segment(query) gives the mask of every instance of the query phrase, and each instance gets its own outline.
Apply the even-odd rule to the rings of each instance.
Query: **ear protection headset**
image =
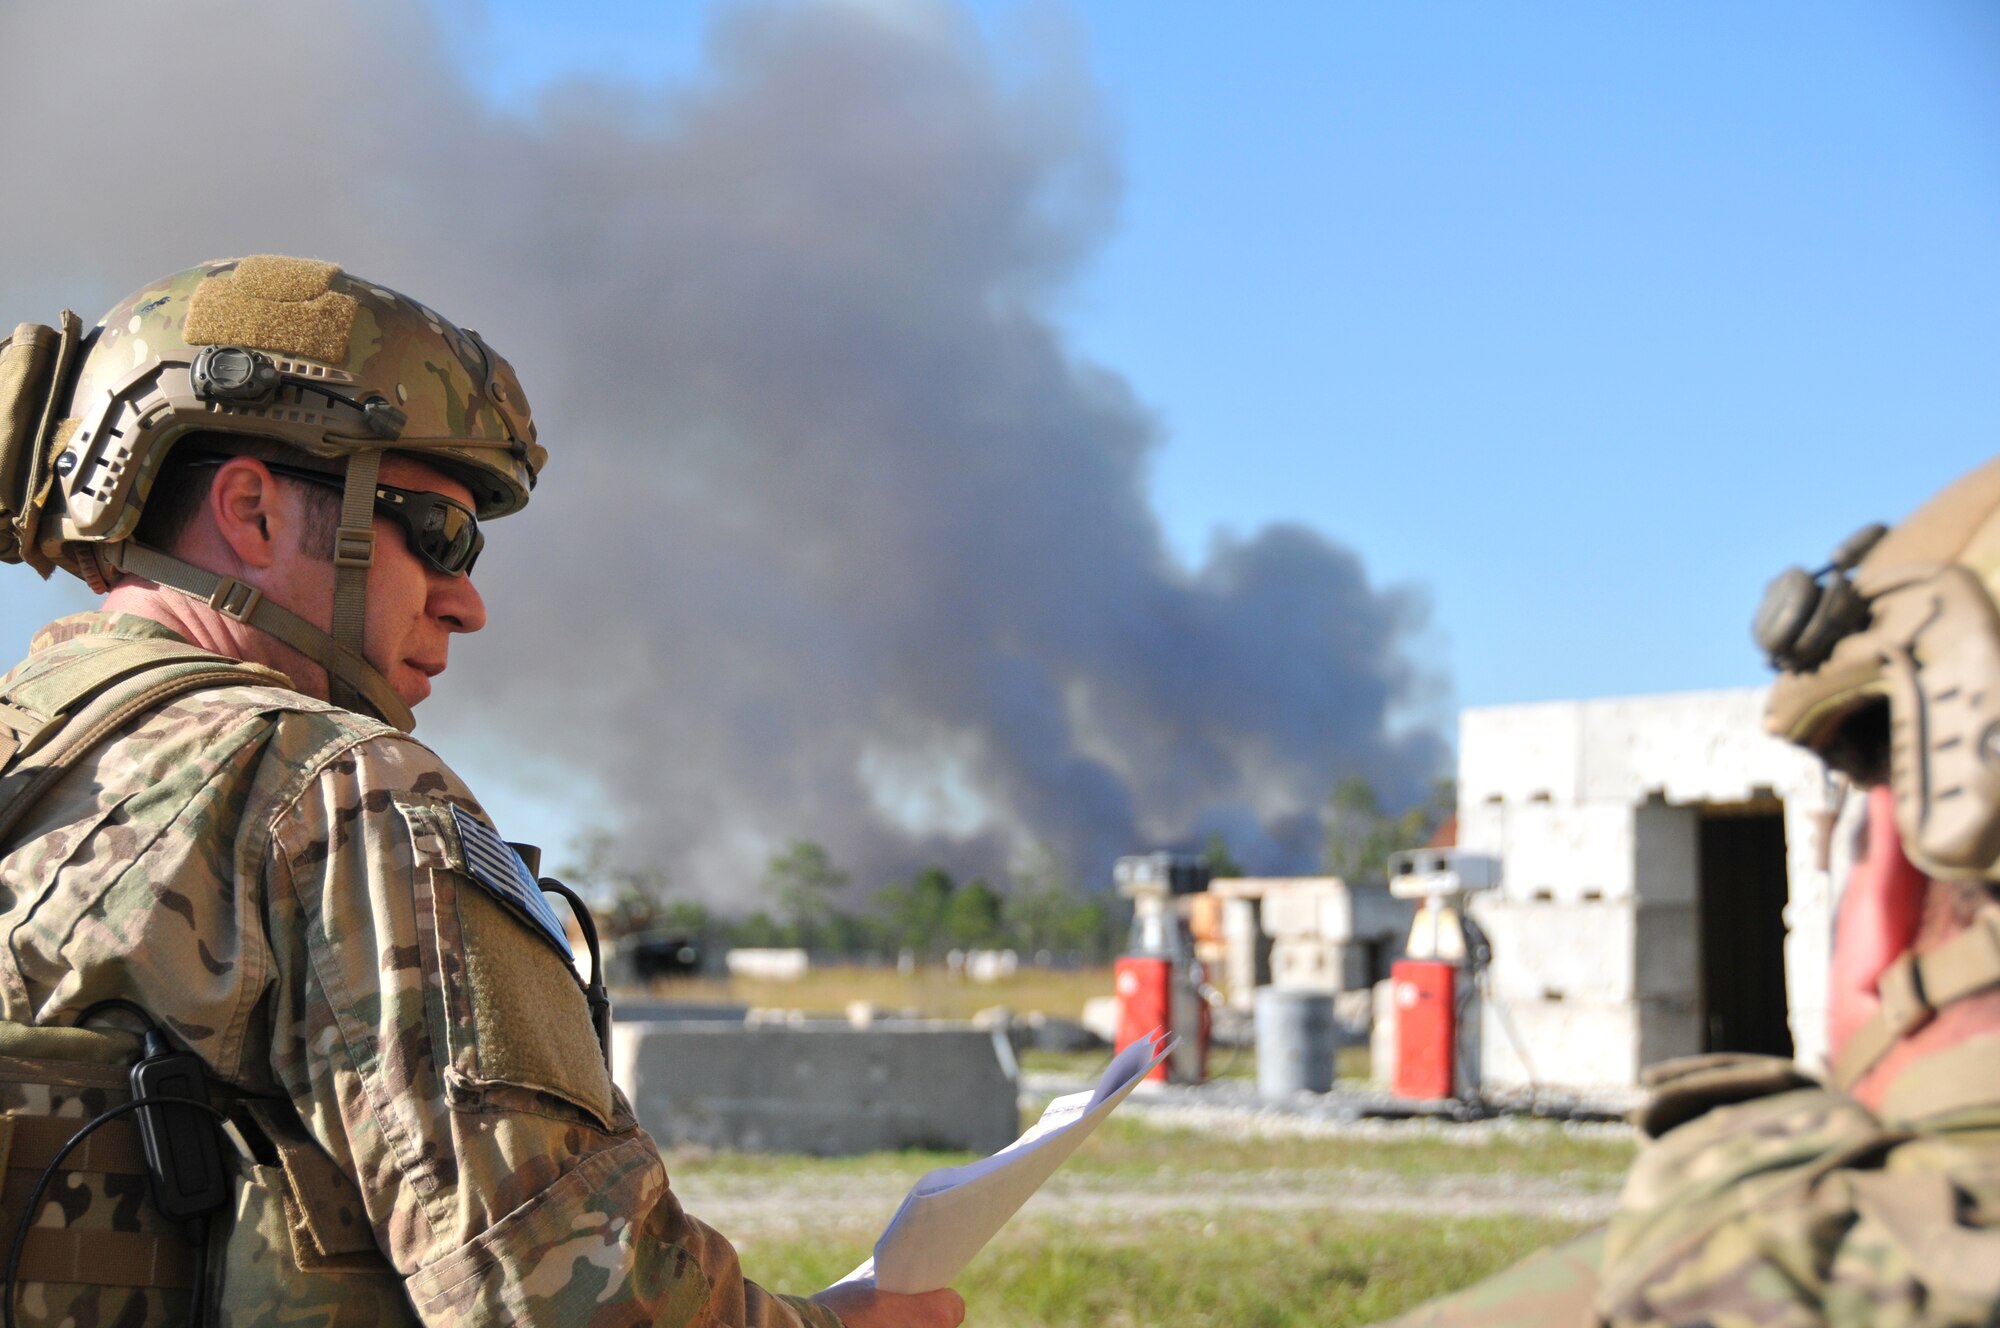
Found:
[[[1797,566],[1789,567],[1769,584],[1753,624],[1753,636],[1773,667],[1786,672],[1802,672],[1818,667],[1840,641],[1867,625],[1870,615],[1868,603],[1855,589],[1848,575],[1889,531],[1885,525],[1875,522],[1856,531],[1837,547],[1826,566],[1812,574]]]

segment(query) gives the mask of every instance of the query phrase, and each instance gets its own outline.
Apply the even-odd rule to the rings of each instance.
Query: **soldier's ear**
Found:
[[[261,461],[248,457],[236,457],[218,467],[204,508],[216,530],[244,566],[263,569],[271,567],[279,552],[278,537],[286,520],[275,479]]]

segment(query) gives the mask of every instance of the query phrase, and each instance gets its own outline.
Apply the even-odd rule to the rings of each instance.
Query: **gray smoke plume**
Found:
[[[66,302],[93,315],[144,280],[223,253],[295,252],[330,257],[476,326],[520,368],[553,458],[532,510],[495,528],[480,572],[493,626],[460,647],[423,730],[450,755],[454,736],[485,732],[512,763],[556,762],[597,778],[628,838],[684,885],[718,896],[745,889],[787,838],[816,837],[864,883],[929,862],[994,872],[1040,843],[1100,881],[1112,855],[1224,833],[1253,870],[1314,866],[1320,804],[1340,774],[1366,772],[1392,802],[1413,798],[1446,758],[1435,731],[1392,724],[1426,686],[1405,651],[1424,609],[1412,592],[1372,590],[1356,555],[1297,525],[1220,541],[1197,570],[1170,557],[1144,489],[1158,427],[1118,376],[1067,351],[1049,307],[1108,232],[1119,193],[1111,136],[1086,72],[1060,41],[1013,62],[994,55],[965,16],[931,4],[759,3],[722,12],[699,81],[667,94],[570,84],[527,106],[496,113],[462,85],[426,12],[391,0],[296,5],[93,3],[8,6],[0,18],[0,83],[47,114],[0,145],[0,172],[12,183],[4,311],[44,320]]]

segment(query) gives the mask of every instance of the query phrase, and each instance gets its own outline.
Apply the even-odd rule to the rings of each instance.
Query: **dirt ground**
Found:
[[[1622,1126],[1583,1126],[1565,1138],[1597,1141],[1571,1164],[1517,1166],[1523,1151],[1545,1146],[1556,1126],[1499,1119],[1467,1124],[1417,1120],[1341,1119],[1336,1112],[1259,1107],[1249,1084],[1225,1077],[1209,1092],[1143,1090],[1119,1109],[1124,1126],[1092,1140],[1018,1215],[1013,1227],[1065,1231],[1085,1241],[1140,1226],[1227,1231],[1232,1213],[1249,1219],[1520,1218],[1586,1225],[1609,1218],[1628,1153],[1602,1148],[1603,1140],[1630,1138]],[[675,1190],[688,1210],[743,1243],[830,1240],[863,1252],[921,1173],[940,1160],[886,1153],[863,1159],[739,1158],[690,1151],[667,1155]],[[982,988],[935,973],[831,969],[772,992],[740,983],[705,994],[714,999],[837,1011],[849,999],[961,1018],[974,1004],[1074,1010],[1086,995],[1109,989],[1109,970],[1023,976],[1011,986]],[[1091,1087],[1107,1053],[1027,1054],[1022,1106],[1031,1120],[1050,1096]],[[1249,1058],[1222,1053],[1221,1070],[1235,1068]]]
[[[1515,1215],[1558,1218],[1587,1223],[1609,1218],[1616,1191],[1563,1178],[1484,1176],[1413,1177],[1345,1170],[1171,1177],[1054,1177],[1023,1212],[1021,1221],[1058,1217],[1067,1224],[1117,1226],[1139,1217],[1213,1220],[1233,1211],[1267,1212],[1398,1213],[1425,1216]],[[703,1175],[698,1170],[674,1177],[674,1186],[690,1212],[739,1238],[786,1236],[857,1222],[877,1227],[892,1214],[909,1186],[907,1180],[840,1173],[819,1176],[803,1168],[780,1176]]]
[[[1339,1126],[1313,1122],[1319,1139],[1401,1149],[1404,1161],[1394,1168],[1316,1165],[1308,1140],[1287,1141],[1282,1122],[1213,1112],[1202,1118],[1128,1102],[1124,1143],[1106,1140],[1105,1152],[1131,1153],[1136,1123],[1152,1119],[1146,1130],[1179,1131],[1186,1141],[1166,1164],[1090,1165],[1087,1155],[1095,1140],[1033,1198],[1018,1220],[1059,1222],[1073,1228],[1116,1227],[1138,1219],[1201,1224],[1237,1213],[1476,1217],[1521,1216],[1589,1224],[1609,1218],[1621,1178],[1619,1171],[1596,1166],[1537,1175],[1509,1168],[1493,1153],[1513,1147],[1514,1124],[1503,1120],[1460,1125],[1419,1122],[1358,1121]],[[878,1165],[798,1159],[748,1171],[691,1154],[669,1160],[674,1186],[691,1212],[745,1240],[851,1227],[879,1230],[915,1179],[912,1166],[889,1154]],[[1264,1143],[1259,1165],[1230,1165],[1220,1145],[1247,1142],[1253,1153]],[[1623,1127],[1583,1127],[1601,1137],[1620,1137]],[[1414,1174],[1407,1155],[1414,1148],[1424,1157]],[[1204,1140],[1218,1144],[1215,1157],[1202,1147]],[[1206,1127],[1189,1131],[1191,1118]]]

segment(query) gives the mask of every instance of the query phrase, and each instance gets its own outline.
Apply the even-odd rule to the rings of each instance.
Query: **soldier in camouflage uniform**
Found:
[[[67,1159],[24,1235],[17,1306],[30,1322],[133,1325],[185,1323],[198,1278],[215,1321],[228,1324],[903,1325],[950,1328],[964,1312],[954,1292],[900,1298],[854,1286],[810,1300],[772,1295],[744,1279],[729,1243],[680,1208],[657,1150],[608,1074],[561,927],[462,781],[407,731],[454,634],[478,630],[486,613],[469,577],[480,521],[524,507],[545,458],[513,371],[479,339],[405,297],[318,262],[262,257],[206,264],[136,292],[86,337],[72,316],[58,330],[22,325],[0,360],[0,558],[73,571],[107,594],[101,610],[50,624],[0,685],[0,1149],[6,1165],[3,1242],[14,1235],[34,1176],[85,1119],[127,1098],[133,1006],[201,1060],[225,1115],[231,1201],[196,1258],[183,1235],[153,1212],[130,1119],[109,1123]]]
[[[1873,526],[1845,543],[1818,575],[1792,568],[1771,585],[1755,631],[1779,672],[1766,713],[1771,732],[1814,750],[1866,794],[1866,834],[1838,911],[1830,996],[1833,1063],[1827,1080],[1770,1057],[1708,1056],[1660,1066],[1649,1077],[1656,1094],[1639,1119],[1646,1142],[1609,1228],[1404,1318],[1402,1325],[1988,1325],[2000,1320],[2000,906],[1993,895],[2000,878],[2000,458],[1956,482],[1891,533]]]

